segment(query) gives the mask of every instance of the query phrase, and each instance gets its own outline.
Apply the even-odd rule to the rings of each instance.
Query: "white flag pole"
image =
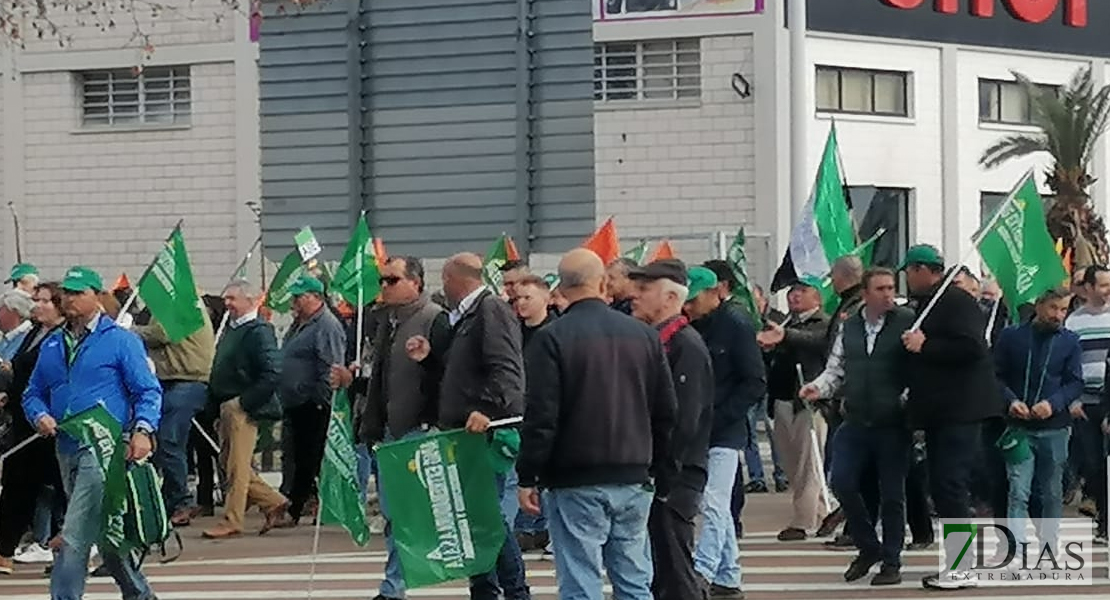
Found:
[[[985,332],[985,339],[989,347],[991,344],[991,336],[997,317],[1002,300],[1001,298],[997,298],[994,303],[990,314]]]

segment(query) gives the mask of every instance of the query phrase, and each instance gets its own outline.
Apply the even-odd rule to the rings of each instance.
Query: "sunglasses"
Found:
[[[389,285],[394,285],[400,282],[403,278],[396,276],[384,276],[379,279],[379,283],[384,286]]]

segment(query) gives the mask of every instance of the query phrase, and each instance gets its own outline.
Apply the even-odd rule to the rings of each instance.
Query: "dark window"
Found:
[[[853,69],[818,65],[816,73],[816,104],[818,112],[832,112],[881,115],[888,116],[908,116],[908,72]]]
[[[876,241],[872,261],[873,265],[895,268],[899,265],[909,246],[909,202],[910,190],[902,188],[883,188],[872,186],[849,186],[848,191],[852,215],[861,242],[866,240],[881,229],[886,229],[885,233]]]
[[[1034,115],[1031,97],[1017,81],[1006,81],[979,79],[979,116],[981,122],[992,123],[1027,125],[1032,124]],[[1054,95],[1059,93],[1059,87],[1048,85],[1037,85],[1039,92]]]
[[[980,200],[980,217],[979,224],[980,228],[986,224],[998,208],[1008,197],[1008,193],[982,192]],[[1055,199],[1055,195],[1042,195],[1042,199],[1046,213],[1051,207]]]

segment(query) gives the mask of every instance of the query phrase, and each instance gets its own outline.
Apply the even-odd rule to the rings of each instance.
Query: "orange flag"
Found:
[[[608,265],[620,256],[620,250],[619,239],[611,216],[602,225],[582,246],[595,252],[602,260],[604,264]]]
[[[511,236],[506,236],[505,240],[506,258],[510,261],[516,261],[520,260],[520,255]]]
[[[113,285],[112,292],[117,291],[123,289],[131,289],[131,284],[126,274],[122,272]]]
[[[663,240],[655,249],[652,255],[645,263],[646,264],[659,260],[668,259],[675,259],[676,255],[671,245],[668,240]]]
[[[383,268],[388,258],[383,241],[379,238],[373,238],[373,251],[376,259],[377,265],[379,269]]]

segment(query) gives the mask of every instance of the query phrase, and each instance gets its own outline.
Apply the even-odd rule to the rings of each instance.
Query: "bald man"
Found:
[[[654,495],[666,499],[678,467],[669,457],[671,433],[676,423],[677,397],[659,332],[646,324],[609,308],[605,301],[605,267],[594,252],[578,248],[568,253],[559,264],[560,291],[570,303],[564,315],[535,334],[528,346],[526,402],[528,409],[522,432],[521,451],[517,466],[521,509],[533,514],[541,513],[539,488],[544,489],[542,505],[553,545],[561,600],[603,600],[603,568],[607,570],[614,600],[643,600],[651,598],[652,566],[647,549],[647,522]]]
[[[515,314],[509,304],[482,284],[482,259],[477,254],[464,253],[453,256],[445,263],[442,273],[443,291],[450,307],[449,320],[452,327],[452,342],[447,352],[439,402],[439,428],[446,430],[464,427],[474,434],[485,434],[492,420],[522,416],[524,407],[524,374],[521,330]],[[515,471],[510,467],[506,473],[496,475],[507,537],[497,561],[497,571],[472,577],[470,581],[471,599],[476,600],[494,600],[502,593],[505,600],[530,600],[520,548],[509,524],[514,523],[518,506],[513,494],[517,484]],[[413,358],[419,360],[428,347],[426,340],[416,339],[411,344]]]

